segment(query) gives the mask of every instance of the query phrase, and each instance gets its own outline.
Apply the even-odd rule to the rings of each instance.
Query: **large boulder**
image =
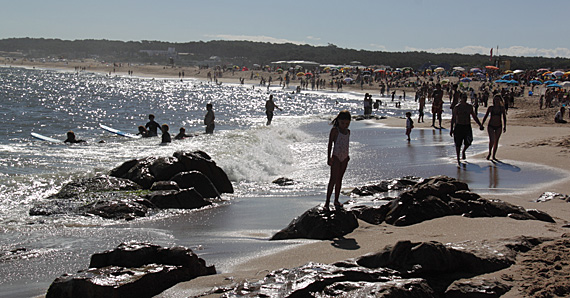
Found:
[[[220,196],[220,194],[209,178],[201,172],[197,171],[190,171],[188,172],[181,172],[172,177],[171,181],[175,182],[180,188],[184,189],[193,188],[205,198],[215,198]]]
[[[340,238],[351,232],[358,227],[358,222],[354,214],[341,208],[331,211],[325,210],[321,207],[317,206],[308,210],[300,216],[296,218],[286,227],[274,235],[270,240],[277,240],[303,238],[325,240],[331,240],[336,238]]]
[[[209,155],[202,151],[186,152],[179,151],[174,153],[174,155],[185,167],[185,171],[199,171],[209,178],[220,193],[234,193],[233,187],[226,173],[213,161]]]
[[[83,297],[89,298],[106,297],[152,297],[177,283],[190,280],[199,276],[216,274],[214,266],[206,266],[204,260],[196,256],[190,249],[182,247],[164,248],[156,245],[145,243],[131,242],[120,244],[116,249],[93,255],[89,269],[79,271],[75,274],[65,274],[57,278],[49,287],[46,298],[60,298]]]
[[[211,205],[212,203],[205,200],[204,199],[201,194],[197,192],[194,188],[189,188],[178,191],[174,190],[166,191],[156,191],[148,195],[147,198],[150,202],[159,208],[170,209],[195,209],[200,208]]]
[[[136,160],[130,160],[115,168],[110,171],[110,176],[128,179],[138,184],[145,189],[150,189],[154,183],[161,181],[169,181],[174,177],[180,173],[194,171],[200,172],[209,179],[219,193],[233,193],[233,187],[225,172],[212,160],[210,156],[201,151],[189,152],[178,151],[171,157],[148,157]]]

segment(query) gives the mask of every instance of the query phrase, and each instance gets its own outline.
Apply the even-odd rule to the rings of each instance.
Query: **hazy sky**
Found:
[[[560,57],[570,57],[570,42],[568,16],[570,12],[570,0],[537,1],[523,0],[439,0],[345,1],[329,0],[325,1],[221,0],[198,1],[186,0],[112,0],[83,1],[79,0],[0,0],[0,39],[16,37],[57,38],[66,40],[85,39],[101,39],[131,41],[151,40],[175,42],[222,40],[246,40],[278,43],[289,42],[297,44],[324,45],[331,43],[343,48],[390,51],[408,51],[419,50],[434,52],[478,53],[488,55],[492,47],[495,55],[498,45],[500,55]]]

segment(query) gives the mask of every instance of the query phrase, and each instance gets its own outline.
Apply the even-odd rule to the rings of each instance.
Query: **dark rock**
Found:
[[[59,192],[51,197],[52,198],[65,199],[75,197],[81,194],[88,192],[118,191],[133,190],[137,190],[141,187],[129,180],[108,176],[98,176],[90,178],[85,178],[70,182],[64,185]]]
[[[84,213],[94,215],[104,218],[111,219],[123,219],[130,220],[134,219],[138,217],[145,217],[148,211],[148,207],[144,205],[139,203],[140,200],[134,200],[130,201],[111,201],[97,202],[90,205]]]
[[[400,179],[384,180],[379,183],[373,185],[369,185],[355,188],[350,193],[361,196],[369,196],[394,190],[402,190],[414,185],[419,182],[422,178],[414,177],[407,177]]]
[[[282,177],[278,178],[271,182],[280,186],[288,186],[293,185],[295,184],[294,180],[288,178]]]
[[[445,297],[448,298],[496,298],[500,297],[511,289],[512,287],[497,280],[493,280],[483,279],[473,278],[475,279],[461,280],[453,282],[445,292]]]
[[[568,202],[570,202],[570,196],[563,194],[552,192],[545,192],[535,201],[540,202],[544,202],[549,201],[555,199],[562,200]]]
[[[348,281],[344,282],[338,282],[326,287],[323,291],[323,294],[328,295],[325,297],[371,297],[394,298],[424,298],[437,297],[434,291],[424,279],[415,278],[417,279],[395,279],[384,282],[352,282]]]
[[[330,240],[341,237],[351,232],[358,227],[358,222],[354,214],[343,209],[326,211],[321,207],[317,206],[310,209],[295,219],[285,228],[274,235],[270,240],[277,240],[302,238],[326,240]]]
[[[167,248],[145,243],[130,242],[121,244],[116,249],[92,256],[90,268],[71,275],[65,274],[55,280],[48,289],[46,298],[65,297],[152,297],[180,282],[189,280],[199,276],[216,274],[214,266],[207,267],[204,260],[197,257],[190,249],[182,247]]]
[[[174,190],[179,191],[180,189],[179,185],[174,181],[160,181],[153,183],[150,190],[154,191],[165,190]]]
[[[151,165],[150,163],[149,169],[150,173],[154,176],[155,181],[166,181],[171,180],[171,178],[180,173],[185,171],[185,167],[177,158],[173,157],[160,157],[155,160]]]
[[[377,224],[383,220],[389,224],[400,226],[410,225],[441,217],[455,215],[462,215],[468,217],[491,217],[495,216],[506,217],[521,220],[541,220],[550,222],[554,220],[546,213],[538,211],[530,212],[521,207],[499,200],[481,198],[478,194],[469,191],[468,185],[446,176],[434,176],[418,183],[404,191],[386,207],[376,210],[366,207],[352,207],[353,212],[360,218],[370,223]]]
[[[180,151],[174,153],[174,157],[178,158],[185,168],[185,171],[199,171],[209,178],[220,193],[233,193],[233,187],[226,174],[221,168],[216,165],[209,155],[201,151],[189,152],[184,152]]]
[[[211,203],[207,201],[193,188],[191,188],[178,191],[158,191],[154,192],[147,196],[148,200],[159,208],[167,208],[190,209],[195,209],[200,208],[211,205]]]
[[[183,189],[193,188],[205,198],[215,198],[220,196],[220,194],[216,188],[207,176],[202,173],[198,171],[191,171],[187,172],[181,172],[170,179],[173,181]]]
[[[357,206],[351,207],[347,210],[351,211],[357,218],[364,221],[368,223],[377,225],[382,223],[385,219],[387,213],[389,212],[390,208],[389,204],[385,204],[380,206]]]

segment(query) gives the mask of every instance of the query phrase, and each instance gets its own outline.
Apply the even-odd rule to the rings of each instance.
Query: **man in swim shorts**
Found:
[[[472,142],[473,138],[470,117],[474,119],[479,126],[480,130],[484,129],[475,112],[474,111],[473,106],[467,103],[467,94],[461,94],[460,103],[454,107],[451,122],[450,134],[454,139],[458,164],[461,164],[460,157],[461,146],[464,146],[462,153],[462,159],[466,159],[465,152]]]

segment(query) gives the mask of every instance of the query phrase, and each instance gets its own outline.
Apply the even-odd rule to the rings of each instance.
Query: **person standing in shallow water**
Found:
[[[482,121],[483,126],[488,116],[490,115],[489,121],[487,129],[489,137],[489,152],[486,158],[488,161],[492,156],[492,160],[496,160],[496,154],[498,147],[499,140],[502,134],[506,132],[506,114],[504,106],[503,107],[501,96],[497,94],[493,98],[493,105],[488,107],[485,115]]]
[[[339,200],[342,183],[342,181],[349,159],[349,146],[350,130],[348,129],[351,119],[351,115],[349,111],[343,109],[332,122],[333,128],[330,130],[327,154],[327,163],[331,168],[330,177],[327,189],[326,200],[324,206],[324,210],[329,210],[330,199],[333,189],[335,190],[334,205],[337,210],[343,207]]]
[[[265,106],[267,118],[267,122],[266,125],[270,125],[272,121],[273,115],[275,108],[282,110],[274,103],[273,99],[273,95],[270,95],[268,100],[266,102]]]
[[[461,146],[464,146],[461,157],[464,161],[467,158],[465,153],[467,149],[471,144],[473,140],[473,136],[470,118],[473,118],[482,131],[483,127],[474,111],[473,106],[467,103],[467,94],[462,94],[460,98],[460,103],[454,107],[451,122],[450,134],[454,139],[458,164],[461,164],[460,157]]]
[[[214,119],[215,121],[215,116],[213,111],[213,107],[211,103],[208,103],[206,107],[207,108],[207,112],[204,119],[204,123],[206,126],[206,134],[213,134],[214,128],[215,128],[215,124]]]

